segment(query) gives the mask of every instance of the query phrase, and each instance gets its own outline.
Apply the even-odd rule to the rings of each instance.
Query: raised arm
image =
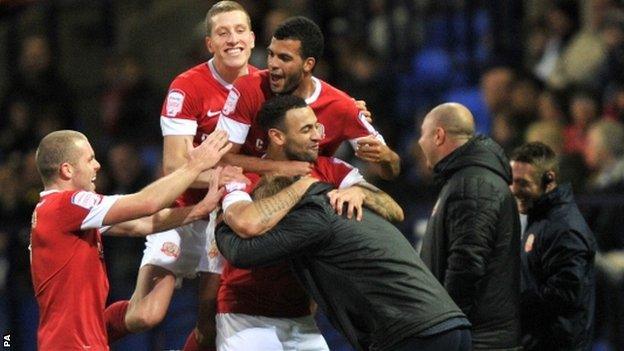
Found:
[[[261,235],[274,226],[286,215],[303,196],[309,187],[319,180],[307,176],[303,177],[274,195],[261,199],[252,202],[250,198],[240,201],[235,202],[226,206],[227,196],[224,200],[224,221],[240,236],[246,238]]]
[[[396,201],[386,193],[366,181],[362,181],[354,185],[346,188],[333,190],[328,193],[330,203],[339,215],[342,214],[344,204],[347,203],[347,216],[350,220],[355,213],[357,220],[361,220],[363,215],[362,206],[365,206],[387,220],[393,222],[398,222],[403,221],[404,217],[403,211]]]
[[[224,188],[218,186],[219,181],[218,177],[221,170],[219,166],[215,175],[208,185],[208,192],[202,201],[192,206],[177,208],[168,208],[161,210],[153,215],[137,219],[116,224],[103,233],[110,236],[143,236],[175,228],[207,217],[218,205],[220,200],[224,193]]]
[[[377,173],[385,180],[391,180],[397,177],[400,172],[400,158],[397,153],[392,150],[385,144],[373,136],[370,136],[358,139],[355,153],[358,158],[371,163],[376,167],[378,167]]]
[[[292,211],[278,224],[263,235],[247,239],[241,238],[236,232],[226,225],[219,227],[215,235],[218,249],[230,263],[237,267],[246,268],[269,265],[308,250],[311,245],[317,243],[330,234],[330,224],[327,219],[326,215],[320,207],[305,206]]]
[[[110,225],[150,215],[170,205],[197,177],[200,173],[214,166],[231,147],[227,141],[227,133],[223,131],[216,131],[207,137],[201,145],[194,149],[189,144],[188,160],[186,164],[170,174],[152,183],[136,193],[120,197],[110,208],[104,218],[103,225]]]

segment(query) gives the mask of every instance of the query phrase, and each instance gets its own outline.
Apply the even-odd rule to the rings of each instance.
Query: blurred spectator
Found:
[[[606,61],[603,67],[601,76],[606,86],[614,84],[620,85],[624,84],[624,13],[621,11],[616,11],[607,15],[600,32],[601,38],[604,43],[606,50]]]
[[[26,150],[36,147],[37,140],[34,139],[32,134],[34,121],[31,114],[31,104],[22,99],[16,99],[9,102],[6,114],[6,121],[0,130],[0,153],[7,155],[12,152]]]
[[[563,107],[561,103],[555,93],[549,90],[542,90],[539,95],[537,105],[537,119],[544,121],[555,121],[561,123],[565,123],[565,115],[563,111]]]
[[[567,46],[558,59],[554,69],[548,78],[548,83],[552,88],[561,89],[567,88],[573,85],[589,88],[596,88],[601,84],[597,79],[600,70],[606,59],[606,46],[601,37],[599,31],[605,19],[606,15],[612,8],[611,0],[589,0],[587,21],[578,33],[574,35]]]
[[[570,102],[569,111],[571,120],[571,124],[567,126],[564,133],[565,137],[565,143],[564,152],[568,154],[582,153],[585,148],[586,138],[586,132],[589,125],[599,117],[599,108],[598,103],[594,97],[589,92],[583,91],[576,91],[571,98]]]
[[[577,0],[557,0],[552,2],[545,16],[543,25],[534,26],[529,36],[528,48],[531,61],[535,61],[532,64],[533,71],[537,77],[544,81],[551,75],[562,52],[566,47],[569,42],[571,37],[575,34],[579,27],[579,12]]]
[[[588,209],[586,216],[589,224],[595,234],[601,255],[597,257],[596,264],[599,273],[597,284],[598,297],[597,304],[597,323],[596,332],[597,336],[606,338],[616,350],[624,349],[624,284],[624,235],[621,230],[624,226],[624,204],[621,199],[624,195],[624,126],[619,122],[604,120],[592,125],[588,133],[587,147],[584,156],[586,163],[593,173],[589,185],[589,192],[597,196],[601,201]],[[615,197],[621,200],[609,200]]]
[[[267,57],[268,55],[267,48],[271,41],[273,34],[278,26],[292,14],[285,9],[281,8],[278,8],[271,10],[264,16],[262,29],[261,33],[256,33],[256,43],[250,59],[250,64],[263,69],[267,67]]]
[[[511,91],[515,76],[513,71],[511,68],[503,66],[499,66],[488,69],[481,77],[481,90],[484,101],[492,117],[493,116],[507,112],[510,106],[511,98]]]
[[[160,133],[158,119],[162,95],[146,76],[143,68],[136,57],[125,54],[125,56],[110,58],[105,69],[106,82],[100,97],[100,113],[103,125],[103,130],[108,141],[118,141],[131,142],[137,145],[160,145],[159,137]]]
[[[48,42],[43,36],[34,35],[28,37],[23,40],[18,60],[18,65],[0,105],[0,110],[4,115],[14,100],[27,100],[33,112],[53,109],[60,112],[58,116],[62,116],[61,124],[64,128],[72,126],[73,118],[72,109],[70,104],[73,99],[65,82],[58,74],[53,64],[52,56]]]
[[[108,273],[111,281],[115,281],[116,285],[111,285],[109,301],[114,301],[122,299],[128,299],[134,290],[134,285],[144,246],[144,238],[132,238],[110,237],[105,236],[104,243]],[[112,146],[107,155],[107,166],[110,191],[115,194],[124,194],[135,193],[151,182],[153,178],[148,169],[144,166],[136,148],[130,143],[121,142]]]
[[[624,84],[619,84],[613,87],[613,92],[607,98],[604,114],[605,118],[621,122],[624,122]]]

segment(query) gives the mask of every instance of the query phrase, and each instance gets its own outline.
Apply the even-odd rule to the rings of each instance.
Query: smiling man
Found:
[[[523,345],[525,350],[587,350],[591,348],[591,337],[594,320],[595,286],[594,260],[596,249],[595,239],[574,201],[570,184],[557,185],[558,164],[555,153],[545,144],[536,142],[523,145],[514,151],[511,158],[513,181],[511,189],[517,201],[520,213],[527,215],[527,227],[522,236],[521,304]]]
[[[398,176],[400,168],[400,157],[386,145],[384,139],[366,119],[365,112],[360,110],[353,99],[343,92],[312,75],[323,53],[323,36],[318,26],[306,17],[293,17],[282,23],[276,30],[268,47],[267,70],[260,71],[237,80],[227,99],[219,121],[218,128],[228,131],[231,141],[235,144],[231,152],[224,160],[229,163],[243,167],[246,171],[263,173],[276,168],[275,161],[258,159],[266,152],[268,139],[267,135],[257,122],[257,114],[264,101],[275,95],[291,94],[303,98],[315,113],[320,124],[321,137],[319,154],[323,156],[332,156],[343,141],[349,141],[356,151],[356,155],[365,161],[375,165],[381,177],[391,179]],[[297,175],[308,172],[310,165],[306,163],[301,163],[296,167],[286,165],[280,168],[280,174]]]
[[[36,152],[36,163],[44,185],[44,190],[32,216],[31,249],[31,270],[35,294],[39,307],[38,350],[108,350],[107,326],[109,322],[104,310],[108,289],[108,284],[102,251],[101,232],[114,235],[143,235],[185,224],[203,217],[215,208],[222,192],[217,191],[215,179],[211,184],[212,188],[205,198],[194,206],[174,209],[165,209],[203,172],[214,166],[228,149],[226,132],[218,131],[208,136],[200,146],[188,152],[189,160],[176,171],[158,180],[136,193],[122,196],[105,196],[95,193],[95,179],[100,166],[86,137],[81,133],[69,130],[54,131],[42,139]]]
[[[283,192],[253,203],[250,196],[259,179],[258,175],[248,174],[253,183],[243,189],[234,189],[223,198],[224,220],[240,234],[249,237],[257,236],[268,230],[281,220],[302,197],[310,184],[318,180],[330,183],[335,189],[328,193],[329,199],[338,214],[342,214],[343,202],[347,204],[347,219],[362,220],[364,205],[389,221],[403,221],[403,212],[399,205],[388,195],[365,181],[357,168],[335,158],[318,155],[321,138],[318,121],[313,111],[302,98],[292,95],[285,95],[272,98],[265,103],[259,113],[259,124],[268,136],[267,159],[276,161],[293,160],[310,162],[313,166],[309,176],[304,176]],[[294,276],[287,262],[280,262],[270,266],[250,269],[239,269],[226,262],[218,295],[217,334],[217,351],[256,351],[279,350],[318,351],[329,349],[316,326],[310,310],[310,299]]]

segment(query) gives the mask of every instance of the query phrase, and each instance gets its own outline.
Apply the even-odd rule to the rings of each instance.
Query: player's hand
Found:
[[[273,173],[276,175],[286,176],[288,177],[309,175],[312,172],[313,166],[310,162],[298,161],[281,161],[276,172]]]
[[[359,158],[367,162],[380,163],[390,162],[392,157],[392,150],[388,146],[384,144],[378,139],[373,136],[367,136],[357,140],[357,148],[354,154]]]
[[[330,203],[338,215],[342,215],[344,203],[347,203],[347,218],[351,219],[355,213],[357,221],[362,221],[363,212],[362,208],[364,200],[366,196],[363,190],[357,186],[352,186],[344,189],[337,189],[330,191],[327,195],[329,198]]]
[[[203,171],[214,167],[224,154],[227,153],[232,146],[232,144],[228,142],[228,133],[222,130],[216,130],[208,136],[198,147],[194,148],[191,145],[187,144],[188,154],[187,152],[188,163],[199,168]]]
[[[225,165],[221,170],[218,183],[220,187],[225,186],[225,184],[233,182],[240,183],[244,183],[245,185],[249,185],[250,181],[243,173],[243,169],[237,166]]]
[[[363,100],[357,100],[353,99],[355,102],[356,106],[360,111],[365,118],[367,122],[372,123],[373,121],[372,117],[372,113],[367,109],[366,102]]]
[[[222,167],[218,167],[213,170],[213,176],[210,178],[208,191],[204,198],[198,203],[194,206],[192,211],[192,215],[201,217],[205,217],[209,215],[218,205],[221,199],[225,193],[225,188],[219,184],[223,169]]]

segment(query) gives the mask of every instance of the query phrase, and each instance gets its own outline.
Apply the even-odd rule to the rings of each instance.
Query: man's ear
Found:
[[[434,139],[436,146],[440,146],[440,145],[444,144],[446,137],[446,131],[441,127],[437,127],[436,126]]]
[[[311,57],[309,57],[304,60],[304,64],[303,67],[305,72],[307,73],[311,73],[314,68],[316,64],[316,62],[315,58]]]
[[[206,36],[205,39],[205,44],[206,48],[210,54],[214,54],[214,50],[212,48],[212,41],[210,36]]]
[[[268,135],[270,143],[272,143],[276,145],[281,146],[285,144],[285,136],[283,132],[277,129],[273,128],[272,128],[268,130]]]
[[[59,170],[59,178],[64,180],[68,180],[72,178],[73,174],[73,167],[69,162],[65,162],[60,165]]]

